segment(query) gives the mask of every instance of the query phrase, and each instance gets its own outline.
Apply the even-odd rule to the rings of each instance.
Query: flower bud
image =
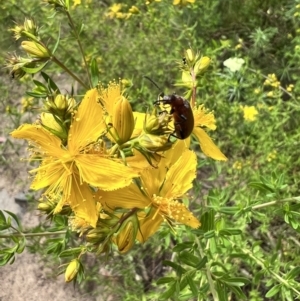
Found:
[[[46,202],[42,202],[38,204],[38,210],[47,212],[47,213],[51,212],[54,208],[54,206],[50,203],[48,202],[44,203]]]
[[[196,75],[201,74],[203,74],[208,67],[209,67],[211,59],[209,57],[205,56],[201,58],[196,62],[196,63],[194,68],[195,72]]]
[[[68,104],[66,96],[59,94],[55,97],[54,102],[55,104],[57,109],[62,110],[60,111],[64,111],[67,110],[68,106]]]
[[[191,49],[187,49],[185,52],[185,57],[188,63],[192,64],[194,62],[195,58],[195,54],[193,50]]]
[[[114,107],[113,114],[112,122],[114,130],[116,131],[116,142],[121,145],[129,140],[131,136],[134,129],[134,119],[132,109],[128,100],[123,96],[121,96],[119,100],[116,103]]]
[[[69,264],[65,272],[65,282],[69,282],[73,280],[76,276],[80,268],[80,261],[77,259],[73,259]]]
[[[116,235],[113,239],[113,241],[118,247],[119,252],[123,254],[128,252],[133,246],[134,245],[138,230],[139,227],[138,222],[136,215],[135,215],[124,221],[120,229],[116,234]]]
[[[168,112],[164,111],[159,114],[158,115],[158,110],[155,106],[150,116],[147,116],[145,122],[144,127],[144,131],[147,133],[155,135],[159,135],[166,134],[168,131],[168,124],[170,120],[170,116]]]
[[[139,145],[144,149],[151,152],[164,151],[170,149],[172,146],[173,145],[171,141],[169,141],[169,137],[168,135],[164,135],[160,136],[150,134],[142,133],[138,139]]]
[[[25,18],[24,25],[24,30],[25,32],[23,34],[29,37],[32,35],[32,36],[37,37],[38,37],[38,28],[34,21],[31,19]]]
[[[21,43],[21,47],[29,54],[34,57],[41,58],[50,58],[50,54],[47,48],[43,45],[39,43],[31,41],[24,41]]]

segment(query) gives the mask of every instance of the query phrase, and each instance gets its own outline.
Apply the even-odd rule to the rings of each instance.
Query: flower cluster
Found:
[[[30,188],[34,190],[44,189],[38,208],[50,217],[56,214],[68,216],[70,229],[83,235],[89,248],[98,254],[109,251],[112,245],[116,245],[120,253],[126,253],[133,247],[136,241],[143,243],[158,230],[162,222],[170,225],[181,224],[196,228],[200,227],[200,222],[189,210],[183,199],[187,197],[188,190],[192,188],[192,182],[196,177],[197,159],[195,153],[189,149],[191,137],[179,137],[177,134],[184,125],[175,120],[171,95],[162,99],[169,100],[170,110],[165,105],[161,108],[158,100],[151,113],[133,112],[130,103],[125,95],[120,82],[112,82],[106,87],[101,86],[88,90],[79,104],[73,97],[57,94],[47,98],[44,104],[44,111],[35,123],[22,125],[10,134],[15,138],[29,140],[30,159],[39,162],[38,166],[29,173],[34,177]],[[191,120],[189,132],[197,139],[204,154],[216,160],[227,160],[204,129],[216,130],[214,115],[206,110],[203,105],[197,105],[194,98],[191,102],[175,95],[189,111]],[[197,57],[189,50],[186,54],[186,62],[192,70],[192,78],[206,70],[210,59]],[[188,78],[188,70],[183,70],[185,83],[192,87]],[[72,280],[73,270],[68,269],[67,281]],[[76,260],[71,265],[79,269]]]

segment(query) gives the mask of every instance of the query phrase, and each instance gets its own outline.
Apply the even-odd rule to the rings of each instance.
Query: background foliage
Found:
[[[144,74],[153,78],[166,93],[174,92],[183,93],[179,87],[173,87],[181,75],[176,62],[181,59],[185,49],[191,47],[212,58],[212,65],[202,78],[197,101],[214,111],[218,127],[214,135],[216,143],[229,159],[227,163],[216,163],[200,154],[199,146],[195,145],[199,160],[198,176],[190,205],[203,224],[196,232],[178,227],[176,236],[166,227],[146,244],[121,257],[117,255],[111,260],[87,258],[86,278],[81,286],[82,290],[93,285],[95,294],[99,293],[96,288],[98,283],[104,284],[108,294],[112,292],[123,300],[156,300],[160,299],[183,300],[294,300],[300,296],[299,270],[299,232],[300,228],[299,209],[299,98],[300,14],[300,2],[295,0],[269,1],[224,0],[198,1],[192,4],[174,6],[171,1],[123,1],[122,12],[127,13],[133,4],[140,10],[128,18],[108,17],[113,1],[81,1],[72,12],[78,27],[82,26],[81,38],[88,60],[97,57],[102,82],[106,83],[116,78],[125,78],[133,84],[127,93],[134,107],[144,110],[155,100],[159,91],[150,83],[143,79]],[[0,3],[0,16],[1,28],[13,27],[14,22],[22,23],[25,17],[34,17],[49,45],[54,45],[59,31],[61,35],[59,57],[79,75],[83,72],[81,57],[75,47],[76,41],[68,36],[68,23],[58,15],[52,18],[48,7],[37,1],[23,1],[11,0]],[[0,113],[8,121],[2,126],[5,135],[19,125],[21,119],[35,117],[34,101],[22,101],[18,81],[11,82],[7,69],[1,69]],[[9,31],[2,30],[0,34],[0,62],[3,66],[6,52],[19,51],[19,45],[14,42]],[[57,257],[64,249],[64,240],[73,238],[56,239],[46,248],[40,248],[31,240],[31,251],[52,254],[57,265]],[[19,151],[10,139],[0,146],[1,155],[0,162],[7,168],[13,169],[12,159],[6,154]],[[47,72],[53,72],[60,88],[71,91],[72,80],[49,64]],[[242,58],[245,62],[240,70],[232,71],[222,63],[232,57]],[[114,281],[109,277],[99,276],[99,266],[102,262],[109,265]],[[252,121],[244,117],[245,107],[254,107],[257,113]],[[55,220],[52,226],[56,231],[65,228],[64,220]],[[24,89],[32,83],[26,77],[22,79]],[[22,250],[23,241],[18,241],[18,250]],[[2,224],[7,224],[6,218],[1,216]],[[41,229],[50,230],[41,225]]]

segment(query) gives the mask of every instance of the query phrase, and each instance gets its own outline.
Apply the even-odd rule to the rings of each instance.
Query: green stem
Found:
[[[272,201],[265,203],[257,205],[249,206],[244,209],[246,211],[250,210],[249,209],[253,210],[260,209],[266,207],[271,206],[282,203],[295,201],[299,202],[300,201],[300,197],[290,197],[292,198],[288,198],[280,200]]]
[[[241,248],[240,249],[243,253],[247,255],[252,259],[265,270],[269,272],[273,277],[274,278],[282,284],[287,287],[293,291],[299,296],[300,296],[300,292],[291,285],[286,280],[276,273],[268,268],[265,264],[264,261],[256,257],[248,250]],[[234,243],[234,242],[231,241],[231,242],[235,248],[236,247]]]
[[[79,46],[80,50],[84,63],[87,74],[88,79],[90,87],[91,89],[92,87],[92,83],[90,74],[88,66],[84,53],[83,49],[78,33],[71,17],[71,16],[67,10],[66,13],[66,14],[70,23],[70,25],[75,35],[75,37]]]
[[[13,233],[6,235],[0,235],[0,238],[4,238],[19,237],[28,237],[45,236],[49,236],[53,235],[66,234],[67,231],[63,230],[64,231],[49,232],[31,233],[20,233],[22,232]]]
[[[54,56],[53,57],[52,55],[51,60],[55,63],[61,68],[65,71],[78,82],[86,89],[89,89],[89,87],[83,82],[69,69]]]
[[[215,287],[209,267],[206,266],[206,276],[209,284],[211,295],[212,293],[213,298],[215,301],[219,301],[218,295],[216,290]],[[199,251],[201,257],[203,258],[205,255],[200,241],[198,237],[196,235],[195,239],[197,243],[198,247],[198,251]],[[209,244],[209,239],[207,242],[208,246]]]

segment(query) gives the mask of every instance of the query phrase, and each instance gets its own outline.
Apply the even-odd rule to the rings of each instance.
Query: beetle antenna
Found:
[[[160,91],[162,91],[158,85],[157,86],[156,82],[154,82],[151,78],[147,76],[142,76],[147,79],[155,86],[156,86],[156,88]]]

